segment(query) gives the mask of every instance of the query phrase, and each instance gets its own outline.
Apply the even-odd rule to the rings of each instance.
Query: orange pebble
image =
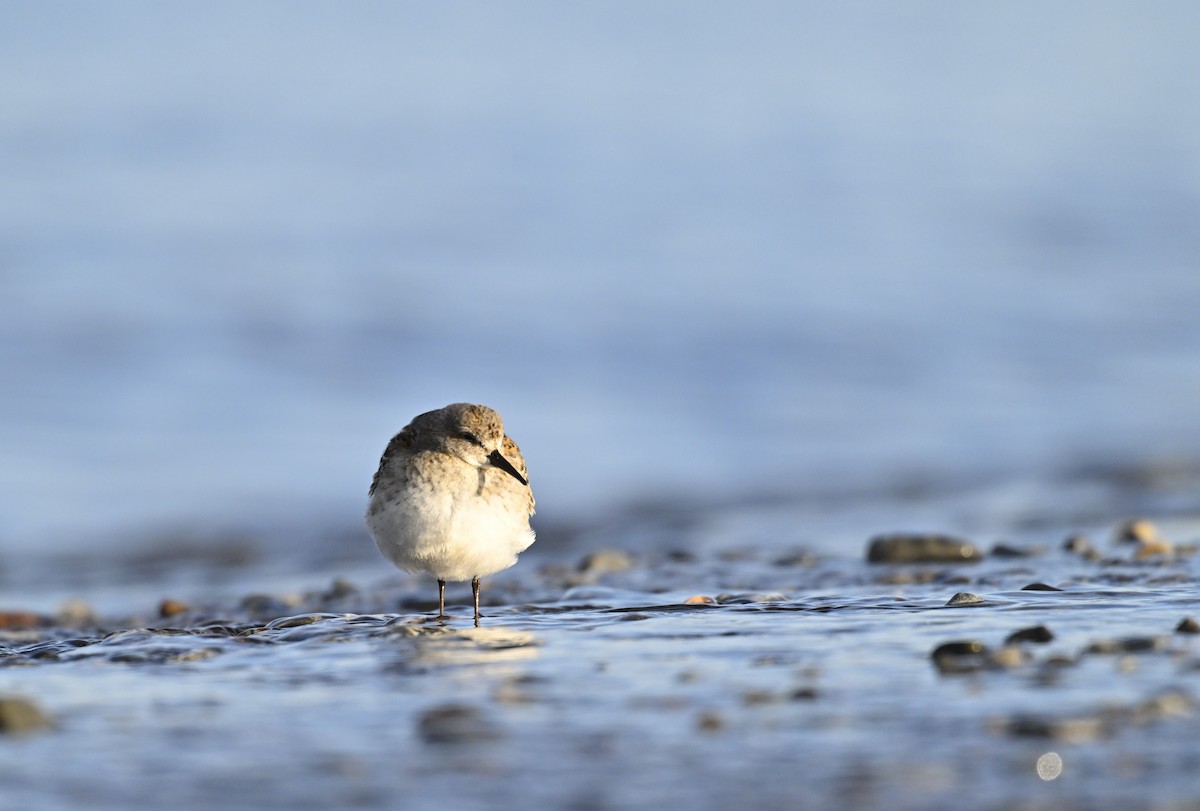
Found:
[[[1139,547],[1136,553],[1136,558],[1140,559],[1157,555],[1168,555],[1173,554],[1174,548],[1172,544],[1163,540],[1149,540],[1140,543]]]
[[[166,598],[161,601],[159,608],[159,615],[163,618],[170,618],[185,613],[189,610],[189,606],[182,602],[171,598]]]

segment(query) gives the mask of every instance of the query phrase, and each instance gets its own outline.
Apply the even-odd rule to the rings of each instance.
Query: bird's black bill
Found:
[[[518,480],[524,485],[528,485],[528,482],[508,460],[497,450],[489,454],[488,459],[491,465],[506,472]]]

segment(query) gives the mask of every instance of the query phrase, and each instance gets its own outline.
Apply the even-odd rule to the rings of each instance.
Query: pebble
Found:
[[[13,734],[20,734],[49,728],[53,726],[53,720],[35,704],[31,701],[21,697],[8,696],[0,698],[0,733]]]
[[[1103,655],[1154,652],[1165,650],[1169,645],[1169,637],[1163,636],[1140,636],[1094,641],[1086,647],[1084,652],[1090,654],[1105,654]]]
[[[1045,738],[1074,743],[1082,743],[1113,734],[1123,726],[1150,724],[1172,717],[1189,717],[1195,713],[1196,701],[1190,694],[1179,690],[1168,690],[1139,703],[1123,706],[1108,706],[1094,713],[1072,717],[1047,717],[1028,715],[1019,715],[993,722],[993,727],[1012,735]]]
[[[203,647],[182,652],[173,656],[169,657],[166,661],[173,663],[179,663],[198,662],[207,660],[219,655],[223,652],[221,648],[213,647]]]
[[[1050,642],[1054,639],[1054,635],[1045,625],[1038,625],[1017,630],[1010,634],[1005,641],[1006,646],[1022,642],[1030,642],[1042,644]]]
[[[59,607],[57,613],[57,622],[64,625],[77,627],[94,624],[96,620],[96,615],[91,605],[84,600],[77,598],[65,600]]]
[[[1020,547],[1005,543],[999,543],[994,545],[990,553],[991,556],[1002,558],[1025,558],[1043,554],[1045,550],[1041,547],[1034,546],[1026,547]]]
[[[1126,522],[1119,527],[1114,537],[1116,543],[1137,543],[1141,544],[1161,540],[1157,528],[1149,519],[1137,518]]]
[[[1024,651],[1016,646],[1007,644],[999,649],[993,650],[978,640],[960,640],[941,644],[932,651],[931,658],[940,672],[945,674],[958,673],[970,673],[990,668],[1011,669],[1028,663],[1032,658]]]
[[[1006,669],[1014,668],[1025,664],[1030,658],[1026,652],[1014,645],[1010,645],[1006,644],[990,656],[989,664],[995,667]]]
[[[813,553],[805,551],[800,551],[781,556],[772,561],[773,565],[779,567],[811,567],[816,565],[818,561],[817,557]]]
[[[1038,582],[1026,585],[1020,590],[1027,591],[1060,592],[1064,590],[1062,589]]]
[[[279,616],[287,613],[290,607],[286,602],[268,594],[251,594],[242,599],[240,605],[241,610],[253,616],[260,617]]]
[[[326,600],[336,600],[345,598],[359,594],[359,589],[354,583],[344,578],[339,577],[332,582],[329,589],[324,596]]]
[[[758,689],[752,689],[744,692],[741,697],[743,706],[747,707],[761,705],[776,703],[780,700],[780,697],[770,691]]]
[[[977,640],[967,640],[963,641],[953,641],[941,644],[932,651],[931,658],[939,671],[948,673],[959,672],[967,672],[980,669],[985,665],[989,652],[987,646]]]
[[[699,604],[714,605],[718,602],[713,597],[698,594],[688,597],[682,604],[689,605]]]
[[[1193,618],[1189,616],[1180,621],[1175,628],[1175,633],[1194,634],[1200,634],[1200,624]]]
[[[633,567],[632,557],[625,551],[618,549],[602,549],[589,554],[582,559],[577,568],[579,572],[595,575],[627,571]]]
[[[1196,706],[1195,699],[1188,693],[1178,690],[1167,690],[1144,702],[1135,709],[1135,719],[1142,722],[1153,721],[1168,717],[1187,717],[1194,714]]]
[[[723,593],[717,595],[716,602],[723,605],[747,605],[761,603],[784,602],[788,600],[787,596],[777,592],[763,592],[761,593]]]
[[[1164,539],[1154,539],[1140,542],[1138,548],[1135,553],[1135,558],[1140,559],[1157,556],[1164,556],[1173,555],[1175,551],[1174,545]]]
[[[1096,739],[1108,733],[1107,726],[1099,716],[1086,716],[1074,718],[1053,718],[1033,716],[1016,716],[998,724],[1001,730],[1015,736],[1044,738],[1075,743],[1080,743]]]
[[[462,744],[492,740],[500,738],[500,732],[477,707],[463,704],[449,703],[431,708],[422,713],[417,722],[418,733],[426,743],[442,745],[449,744]]]
[[[704,732],[713,732],[721,730],[725,724],[724,720],[721,715],[713,711],[704,711],[697,717],[697,729]]]
[[[53,624],[50,618],[31,612],[19,611],[0,612],[0,629],[11,630],[21,630],[34,628],[47,627]]]
[[[982,559],[982,553],[970,542],[959,538],[940,534],[892,533],[874,537],[870,542],[867,553],[868,563],[932,563],[973,562]]]
[[[928,584],[940,579],[940,573],[931,570],[906,571],[902,570],[891,570],[875,578],[875,582],[884,585],[899,585]]]
[[[1064,550],[1081,556],[1090,559],[1094,559],[1099,557],[1099,553],[1095,548],[1092,542],[1087,536],[1078,534],[1069,536],[1062,545]]]
[[[191,608],[186,604],[181,601],[170,598],[164,598],[159,605],[159,614],[160,618],[171,618],[188,612]]]
[[[969,592],[958,592],[949,599],[945,606],[954,606],[977,605],[985,602],[984,598]]]

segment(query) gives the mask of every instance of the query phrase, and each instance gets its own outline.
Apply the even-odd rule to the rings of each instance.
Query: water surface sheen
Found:
[[[1171,807],[1200,796],[1196,749],[1200,660],[1196,637],[1174,629],[1195,607],[1197,560],[1137,561],[1120,549],[1106,560],[1086,561],[1058,550],[1015,562],[998,558],[963,566],[884,566],[814,557],[797,567],[746,549],[672,565],[647,554],[628,572],[586,578],[543,569],[498,582],[478,630],[460,605],[459,618],[440,626],[415,611],[347,612],[348,603],[370,610],[395,602],[395,588],[337,589],[288,597],[295,613],[273,617],[261,598],[238,607],[197,607],[173,619],[4,631],[0,693],[29,695],[56,718],[57,729],[19,739],[22,755],[0,763],[6,801],[20,807],[67,807],[84,799],[95,808],[244,806],[257,807],[471,808],[824,807],[955,808]],[[731,579],[756,580],[765,590],[708,594],[692,592],[710,565]],[[986,646],[988,654],[937,660],[930,654],[944,643],[970,641]],[[1012,632],[1040,625],[1051,631],[1049,642],[1003,645]],[[958,608],[944,605],[957,591],[977,594],[983,602]],[[401,590],[419,600],[423,583],[413,579]],[[505,596],[522,589],[536,598],[507,604]],[[637,584],[652,573],[660,590],[648,593]],[[1040,581],[1063,591],[1023,590]],[[684,603],[701,594],[715,602]]]

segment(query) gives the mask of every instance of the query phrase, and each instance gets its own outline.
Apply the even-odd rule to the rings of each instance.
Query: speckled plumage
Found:
[[[388,443],[370,487],[366,524],[380,551],[404,571],[432,574],[439,581],[439,616],[444,615],[444,582],[472,580],[477,624],[479,578],[510,567],[535,538],[528,519],[534,514],[534,498],[527,482],[527,467],[518,446],[505,434],[500,414],[486,406],[460,403],[417,416]]]

